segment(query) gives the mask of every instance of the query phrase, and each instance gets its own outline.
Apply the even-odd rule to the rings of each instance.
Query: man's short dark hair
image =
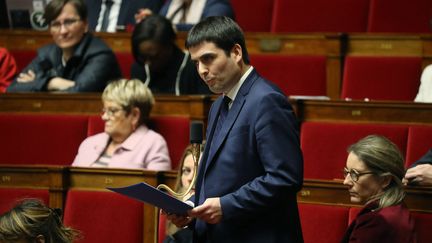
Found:
[[[68,3],[72,4],[75,8],[81,20],[87,20],[87,8],[83,0],[52,0],[45,8],[44,17],[48,24],[49,24],[57,18],[60,14],[63,9],[64,6]]]
[[[164,46],[175,45],[176,34],[172,26],[172,23],[166,18],[159,15],[155,14],[147,17],[135,26],[132,36],[131,40],[132,52],[135,58],[140,64],[141,61],[139,55],[139,45],[144,41],[152,41],[160,44]]]
[[[190,31],[187,37],[185,45],[187,49],[201,44],[204,42],[210,42],[215,44],[219,48],[223,49],[228,56],[235,44],[239,44],[241,46],[242,50],[243,61],[247,64],[250,64],[248,53],[246,48],[244,35],[242,30],[235,21],[228,17],[222,16],[213,16],[205,19],[195,25]]]

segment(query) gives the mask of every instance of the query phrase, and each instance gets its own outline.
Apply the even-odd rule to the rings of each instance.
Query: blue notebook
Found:
[[[190,205],[183,202],[162,191],[155,188],[143,182],[136,184],[125,187],[117,188],[106,188],[117,193],[124,195],[142,202],[150,204],[154,206],[162,209],[166,212],[181,215],[187,215],[188,210],[193,209]]]

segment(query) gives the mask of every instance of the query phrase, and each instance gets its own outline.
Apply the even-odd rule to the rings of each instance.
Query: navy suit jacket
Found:
[[[206,198],[219,197],[223,213],[223,217],[220,223],[212,225],[199,220],[195,222],[194,242],[253,242],[261,243],[288,242],[303,243],[296,198],[296,193],[300,190],[303,180],[303,160],[300,148],[298,125],[295,115],[285,95],[275,86],[261,77],[253,70],[242,85],[236,97],[221,129],[217,138],[213,134],[223,97],[219,97],[212,105],[209,116],[207,132],[207,141],[198,175],[195,201],[195,205],[202,204]],[[217,148],[209,150],[212,143]]]
[[[122,0],[119,14],[117,23],[117,27],[122,25],[126,27],[128,25],[135,25],[135,20],[134,16],[138,11],[139,9],[144,8],[142,9],[149,8],[154,12],[158,12],[161,6],[162,0]],[[103,0],[85,0],[88,10],[88,16],[89,28],[94,31],[96,28],[101,9],[101,7]]]
[[[432,149],[430,149],[426,154],[421,157],[423,158],[421,158],[414,163],[413,164],[411,167],[412,167],[422,164],[432,164]]]

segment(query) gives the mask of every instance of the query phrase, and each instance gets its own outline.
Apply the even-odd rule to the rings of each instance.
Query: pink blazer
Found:
[[[114,153],[108,166],[108,167],[113,168],[138,169],[161,170],[171,170],[171,164],[167,144],[163,137],[157,133],[143,125],[142,125],[131,134]],[[100,157],[109,141],[109,135],[106,133],[99,133],[85,139],[81,144],[72,166],[83,167],[89,167]]]

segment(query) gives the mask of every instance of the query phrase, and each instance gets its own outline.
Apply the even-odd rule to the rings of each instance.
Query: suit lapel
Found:
[[[217,121],[219,114],[213,119],[211,127],[212,138],[209,141],[211,145],[215,146],[215,148],[211,148],[208,152],[209,152],[205,169],[205,172],[215,160],[216,155],[218,154],[224,141],[225,141],[233,126],[239,115],[246,100],[249,91],[257,76],[255,71],[253,70],[243,84],[234,100],[231,108],[228,113],[223,125],[218,134],[214,134],[215,126],[217,125]],[[219,111],[222,104],[222,97],[217,101],[219,101],[217,110]]]

